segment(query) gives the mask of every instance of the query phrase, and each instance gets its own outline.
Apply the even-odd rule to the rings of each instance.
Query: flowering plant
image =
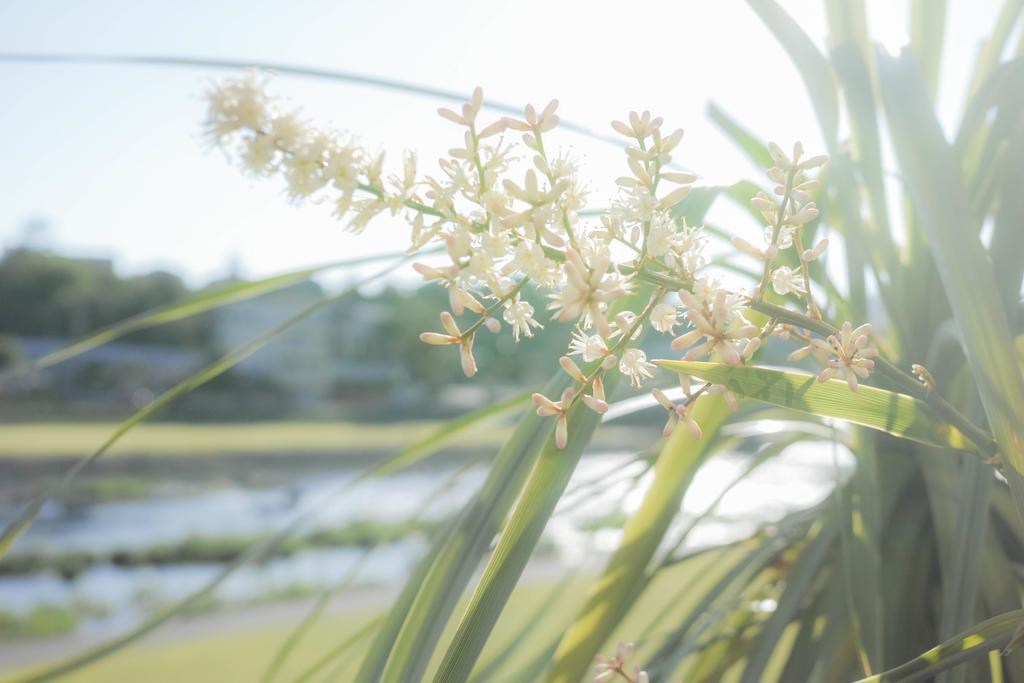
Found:
[[[520,117],[483,118],[486,104],[479,87],[459,111],[441,108],[439,114],[460,129],[461,141],[437,162],[437,172],[421,174],[415,154],[407,151],[397,172],[387,172],[384,155],[360,146],[353,137],[311,124],[298,111],[267,93],[267,77],[256,71],[225,81],[210,91],[207,129],[212,140],[254,175],[283,177],[290,199],[330,200],[350,231],[362,233],[377,215],[401,216],[410,226],[409,254],[439,245],[445,261],[414,263],[423,279],[448,289],[449,310],[439,311],[440,330],[424,331],[419,338],[428,345],[457,347],[467,378],[479,371],[472,347],[477,334],[507,334],[522,344],[554,323],[573,325],[572,338],[558,364],[567,380],[557,394],[533,393],[536,415],[554,418],[553,448],[570,447],[570,420],[581,420],[577,405],[601,416],[610,408],[606,384],[618,374],[636,388],[648,387],[652,403],[666,412],[664,457],[672,457],[681,442],[673,435],[680,422],[689,441],[700,440],[706,430],[695,406],[700,397],[717,395],[735,411],[742,395],[821,416],[839,418],[933,446],[973,451],[996,463],[1000,449],[991,435],[935,390],[935,379],[920,362],[905,373],[873,345],[871,322],[829,324],[824,315],[852,310],[827,291],[828,278],[812,278],[812,269],[828,248],[817,203],[828,174],[825,155],[807,155],[798,141],[788,153],[772,142],[765,147],[767,190],[754,190],[748,204],[763,226],[757,243],[687,220],[687,200],[699,177],[673,161],[684,134],[648,112],[634,112],[611,125],[624,147],[623,174],[615,179],[615,193],[600,198],[602,209],[589,208],[596,194],[581,176],[581,163],[571,150],[556,148],[558,102],[526,107]],[[630,596],[656,546],[630,551],[644,533],[637,522],[610,563],[604,580],[615,583],[614,599],[597,590],[555,653],[554,681],[580,669],[581,654],[596,651],[615,625],[588,621],[590,611],[628,610]],[[508,596],[496,576],[515,571],[500,563],[514,551],[530,552],[540,528],[529,537],[505,535],[475,599],[438,673],[444,681],[469,665],[460,648],[480,646],[473,629],[488,628],[485,604]],[[771,340],[789,347],[788,364],[812,360],[817,366],[813,389],[800,373],[753,367],[752,362]],[[624,667],[634,647],[622,645],[615,657],[597,659],[597,680],[648,681],[648,672]],[[554,477],[537,470],[522,491],[545,491],[546,514],[524,501],[516,512],[546,520],[560,493]],[[645,332],[665,336],[679,359],[650,360],[640,343]],[[636,515],[658,514],[663,534],[676,510],[654,495]],[[716,263],[733,263],[737,257],[754,258],[757,268],[734,278]],[[522,296],[527,286],[547,294],[550,320]],[[861,385],[880,370],[883,384],[906,393]],[[711,430],[717,430],[722,418],[711,411]],[[404,672],[423,670],[401,659]],[[575,460],[569,457],[560,469],[570,473]],[[673,661],[663,644],[659,662]],[[686,485],[667,476],[663,486]],[[713,245],[726,252],[716,261]]]
[[[448,288],[450,311],[440,311],[441,331],[425,331],[420,339],[429,345],[458,346],[465,375],[475,376],[474,337],[484,328],[499,335],[504,320],[517,344],[544,327],[540,313],[520,295],[528,284],[548,293],[552,319],[576,326],[568,351],[559,364],[574,382],[557,397],[534,394],[538,415],[556,417],[556,443],[564,449],[568,438],[567,414],[577,400],[599,414],[608,409],[603,376],[618,371],[637,389],[654,380],[656,367],[637,343],[645,327],[673,338],[671,344],[688,361],[708,359],[735,366],[748,363],[768,337],[806,343],[789,357],[795,361],[810,355],[822,365],[819,382],[840,375],[854,392],[872,371],[877,350],[869,344],[870,324],[844,324],[839,332],[821,337],[809,329],[771,317],[755,326],[750,312],[771,292],[812,321],[822,320],[812,289],[809,265],[824,253],[828,239],[807,246],[807,227],[819,217],[814,198],[820,184],[812,175],[826,166],[826,156],[807,156],[798,142],[789,154],[773,143],[769,147],[773,164],[766,172],[774,194],[759,191],[750,203],[764,221],[763,245],[732,236],[732,246],[762,263],[759,280],[747,290],[707,271],[709,235],[703,226],[690,226],[679,208],[699,176],[676,166],[672,157],[683,138],[683,129],[665,130],[662,118],[636,112],[610,125],[623,138],[626,173],[614,181],[619,190],[595,221],[584,218],[591,193],[570,150],[549,151],[559,120],[556,100],[539,109],[527,104],[522,116],[482,121],[483,95],[479,87],[460,111],[443,108],[438,113],[461,130],[461,143],[438,161],[438,173],[420,176],[415,152],[405,153],[399,173],[386,173],[384,154],[371,152],[346,135],[308,123],[300,113],[267,93],[267,78],[254,71],[210,90],[207,129],[212,139],[255,175],[282,175],[291,199],[328,198],[353,232],[363,232],[377,214],[401,215],[411,227],[410,253],[436,243],[446,250],[447,264],[415,263],[422,278]],[[733,407],[738,397],[724,385],[705,382],[695,385],[689,375],[677,374],[685,399],[677,404],[656,387],[654,397],[667,412],[666,437],[680,420],[699,438],[700,428],[686,408],[703,393],[722,393]]]
[[[394,165],[350,136],[312,125],[300,112],[270,94],[262,71],[225,81],[210,91],[207,134],[253,175],[283,177],[290,200],[330,201],[351,230],[361,233],[381,213],[408,221],[418,273],[449,291],[437,328],[422,332],[427,345],[457,348],[466,376],[477,374],[477,335],[508,334],[518,344],[565,324],[572,333],[550,381],[498,451],[477,494],[437,539],[387,613],[316,661],[299,679],[308,681],[329,665],[357,664],[356,683],[486,680],[504,666],[509,680],[582,681],[717,680],[911,680],[942,674],[955,681],[967,659],[971,677],[1023,682],[1020,595],[1024,540],[1024,315],[1021,311],[1024,150],[1021,59],[1004,60],[1022,14],[1020,2],[1006,2],[971,71],[954,137],[935,115],[947,3],[912,2],[909,48],[898,59],[872,47],[864,3],[825,2],[829,50],[824,53],[775,0],[746,0],[791,57],[806,87],[829,159],[765,143],[712,103],[708,116],[767,176],[725,188],[699,187],[697,176],[673,161],[683,134],[644,112],[612,124],[626,154],[614,191],[599,193],[583,177],[579,157],[557,147],[557,103],[490,120],[479,89],[460,109],[440,111],[461,132],[455,147],[424,175],[410,152]],[[567,622],[561,619],[559,583],[514,638],[481,657],[519,582],[597,424],[640,404],[666,411],[665,438],[634,455],[648,473],[642,498],[622,523],[620,541],[598,577],[575,577],[592,588]],[[766,461],[808,442],[816,456],[846,448],[857,464],[822,503],[765,525],[738,543],[694,548],[691,534],[731,489]],[[176,384],[125,421],[112,436],[31,500],[0,534],[0,560],[55,494],[143,419],[223,372],[343,293],[317,302]],[[97,332],[32,364],[37,369],[52,366],[123,335],[295,283],[342,262],[224,288]],[[256,545],[200,590],[126,634],[21,680],[51,680],[114,652],[203,600],[230,574],[289,536],[292,523]],[[744,471],[697,517],[685,520],[681,504],[706,461],[734,448],[739,437],[757,450]],[[453,435],[528,402],[516,396],[447,424],[366,476],[407,465],[443,446]],[[703,220],[715,196],[741,202],[762,228],[763,238],[747,239]],[[170,57],[126,58],[63,56],[64,61],[117,61],[225,68],[246,64]],[[411,90],[408,85],[339,72],[275,65],[280,72]],[[330,596],[330,590],[280,648],[263,680],[272,680]],[[621,379],[652,394],[608,406]],[[349,659],[347,647],[372,630],[374,639],[362,657]],[[610,657],[599,656],[616,637],[632,641]],[[580,487],[585,492],[620,476],[614,472]],[[548,297],[548,311],[536,304],[535,290]],[[787,97],[764,105],[788,108]]]

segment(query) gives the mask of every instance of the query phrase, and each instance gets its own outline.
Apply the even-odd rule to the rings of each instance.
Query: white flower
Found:
[[[682,232],[678,234],[675,246],[677,257],[682,268],[684,279],[691,279],[695,277],[696,272],[708,263],[704,253],[708,240],[704,233],[703,226],[689,227],[685,222]]]
[[[266,131],[270,117],[270,99],[265,91],[266,77],[254,69],[249,69],[242,78],[225,80],[206,94],[209,103],[206,125],[208,135],[217,143],[239,130],[258,131]]]
[[[503,315],[503,319],[512,326],[514,338],[517,343],[523,333],[528,337],[533,337],[532,327],[542,328],[543,326],[532,317],[534,313],[534,309],[530,303],[522,300],[507,303]]]
[[[805,289],[802,281],[802,275],[786,266],[780,266],[772,272],[770,277],[773,290],[780,295],[784,295],[794,292],[801,294],[805,293]]]
[[[508,273],[519,271],[523,273],[534,282],[542,286],[551,286],[558,280],[560,271],[557,264],[546,256],[543,247],[537,242],[522,240],[514,248],[513,257],[504,270]]]
[[[675,222],[672,216],[668,212],[660,211],[652,215],[649,225],[646,245],[648,255],[655,258],[663,256],[672,252],[678,240]]]
[[[647,362],[645,353],[641,349],[632,348],[625,350],[619,363],[619,371],[630,378],[631,384],[635,387],[640,387],[645,380],[653,377],[653,371],[656,367],[653,363]]]
[[[574,249],[567,249],[564,267],[566,279],[561,288],[551,295],[553,302],[548,308],[555,312],[555,316],[561,323],[579,319],[585,329],[595,322],[603,335],[609,336],[610,329],[603,313],[608,304],[626,293],[626,289],[616,273],[609,273],[610,255],[608,248],[604,248],[591,259],[589,264],[585,262],[583,256]]]
[[[811,343],[819,349],[829,351],[834,357],[827,361],[828,366],[818,377],[818,381],[823,382],[837,375],[846,380],[851,390],[856,391],[858,387],[858,378],[867,379],[875,364],[873,358],[878,355],[877,348],[868,345],[868,340],[872,327],[869,323],[854,329],[849,321],[843,323],[838,336],[833,334],[825,341],[812,338]]]
[[[578,329],[573,335],[570,345],[570,355],[579,355],[583,357],[584,362],[592,362],[604,359],[605,368],[611,365],[617,360],[613,353],[611,354],[604,339],[599,335],[588,335]]]
[[[678,324],[677,317],[678,313],[675,306],[667,303],[660,303],[653,308],[650,315],[650,322],[653,328],[659,332],[666,333],[673,333],[674,327]]]
[[[687,349],[703,338],[703,342],[689,350],[683,357],[687,360],[695,360],[708,355],[718,355],[725,362],[731,365],[738,365],[741,360],[741,351],[746,345],[746,340],[757,333],[757,328],[749,324],[739,311],[739,298],[720,289],[715,292],[712,302],[703,301],[693,294],[684,290],[679,293],[687,307],[686,315],[695,329],[676,338],[671,344],[674,349]]]

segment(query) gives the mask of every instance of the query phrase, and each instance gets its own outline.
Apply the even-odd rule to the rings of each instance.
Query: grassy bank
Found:
[[[143,642],[64,679],[76,683],[97,683],[113,681],[144,681],[151,683],[258,681],[280,644],[295,626],[291,622],[248,626],[235,631],[165,642]],[[539,648],[556,636],[583,603],[590,584],[585,577],[556,585],[549,583],[526,585],[514,593],[480,660],[481,668],[508,654],[487,681],[505,681],[522,672]],[[694,602],[686,590],[694,581],[703,581],[707,572],[713,574],[722,557],[711,554],[664,571],[617,629],[611,641],[640,638],[656,618],[680,614]],[[331,614],[322,618],[309,632],[277,680],[292,681],[307,667],[341,642],[364,627],[377,613],[368,610],[343,614]],[[341,660],[351,663],[351,668],[337,672],[332,680],[348,680],[368,644],[364,639]],[[16,681],[18,674],[28,673],[33,667],[0,675],[0,682]]]
[[[385,423],[363,423],[316,421],[284,421],[237,423],[146,423],[136,426],[115,445],[106,457],[132,455],[167,455],[272,454],[315,452],[363,452],[396,450],[430,434],[447,422],[426,420]],[[79,457],[103,443],[117,429],[117,422],[34,422],[0,425],[0,458]],[[509,426],[491,423],[467,434],[453,445],[471,445],[475,448],[491,448],[504,442],[511,430]],[[626,426],[608,426],[595,444],[618,445],[629,443],[632,430]]]
[[[57,549],[30,549],[10,554],[0,565],[0,577],[11,575],[24,575],[45,571],[55,572],[66,579],[73,579],[94,565],[104,563],[120,567],[157,566],[190,563],[224,563],[232,561],[261,540],[261,535],[216,537],[192,536],[177,542],[134,548],[97,551],[77,550],[62,552]],[[442,522],[422,521],[416,523],[357,520],[341,527],[320,529],[305,535],[293,535],[264,556],[265,558],[289,556],[307,549],[349,547],[365,549],[380,544],[392,542],[414,534],[430,535]]]
[[[426,421],[361,424],[338,422],[283,421],[254,423],[158,423],[137,425],[111,451],[108,455],[202,455],[244,453],[278,453],[288,451],[358,451],[394,449],[427,435],[442,422]],[[81,455],[103,443],[116,429],[117,423],[99,422],[45,422],[0,425],[0,457],[43,456],[70,457]],[[474,443],[481,436],[493,442],[499,442],[507,430],[496,428],[476,434]]]

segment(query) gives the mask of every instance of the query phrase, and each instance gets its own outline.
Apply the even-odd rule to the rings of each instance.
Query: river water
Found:
[[[29,552],[114,551],[168,544],[194,537],[212,538],[265,535],[302,516],[299,534],[362,521],[401,522],[416,514],[422,520],[442,520],[454,514],[476,491],[486,475],[485,466],[438,465],[355,483],[359,470],[334,470],[304,476],[279,487],[260,489],[224,489],[194,493],[172,490],[146,500],[101,503],[71,508],[50,504],[11,554]],[[77,627],[80,633],[98,635],[130,627],[158,607],[169,604],[201,588],[223,569],[215,563],[123,567],[100,562],[69,580],[49,571],[20,576],[0,576],[0,611],[25,614],[40,606],[77,606],[84,616]],[[762,524],[821,501],[850,465],[845,451],[836,456],[830,443],[813,442],[794,445],[735,486],[712,514],[689,537],[685,547],[699,547],[741,538]],[[548,558],[569,567],[587,564],[597,569],[618,543],[620,530],[601,527],[594,521],[631,513],[639,504],[653,476],[628,454],[605,452],[584,456],[541,544]],[[351,573],[354,585],[398,584],[429,545],[424,535],[413,535],[368,550],[360,547],[319,547],[241,568],[219,587],[215,596],[219,603],[252,602],[299,589],[313,591],[334,585]],[[699,514],[749,465],[751,454],[718,454],[702,467],[683,502],[683,522]],[[0,518],[10,518],[14,510],[0,510]]]

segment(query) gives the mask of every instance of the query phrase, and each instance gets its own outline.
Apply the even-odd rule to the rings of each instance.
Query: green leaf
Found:
[[[548,437],[530,472],[493,553],[475,590],[434,678],[436,683],[460,683],[467,679],[487,639],[540,538],[542,532],[564,491],[583,451],[600,421],[600,416],[578,401],[567,415],[569,427],[568,444],[563,450],[556,447],[553,434]],[[606,382],[607,389],[612,391],[617,376],[612,376]]]
[[[826,142],[837,140],[838,124],[838,100],[831,70],[828,62],[803,30],[775,0],[746,0],[783,47],[800,73],[812,102],[819,124],[822,129]]]
[[[929,445],[974,451],[975,447],[956,427],[942,420],[932,408],[922,401],[907,395],[863,385],[855,392],[851,391],[845,381],[834,379],[821,383],[812,375],[746,366],[730,366],[725,364],[693,361],[655,360],[662,367],[696,377],[708,382],[724,385],[735,393],[769,403],[824,417],[839,419]]]
[[[900,260],[892,239],[884,180],[879,130],[870,72],[863,53],[854,43],[835,46],[831,52],[832,63],[843,92],[851,128],[852,140],[857,154],[853,162],[863,179],[870,207],[870,221],[855,220],[843,227],[851,239],[863,240],[876,272],[887,272],[890,278],[898,278],[902,275]],[[840,175],[836,177],[828,176],[830,181],[845,181],[843,185],[837,184],[837,190],[855,197],[859,190],[854,182]],[[885,281],[877,281],[890,310],[899,310],[894,304],[894,295]],[[863,228],[863,233],[857,234],[857,228]]]
[[[826,17],[828,25],[830,46],[836,46],[848,43],[854,43],[866,57],[870,48],[870,39],[867,26],[868,22],[864,0],[825,0]]]
[[[989,251],[1000,296],[1007,314],[1015,317],[1020,295],[1024,266],[1024,216],[1024,192],[1019,191],[1024,185],[1024,125],[1020,124],[1024,103],[1018,109],[1018,120],[1007,142],[998,184],[999,203],[994,216],[991,244]],[[1017,92],[1019,98],[1024,99],[1024,78]],[[1020,60],[1020,71],[1024,74],[1024,60]]]
[[[348,637],[306,668],[300,675],[293,679],[292,683],[306,683],[332,662],[338,659],[361,640],[369,635],[379,624],[382,618],[377,617]]]
[[[527,390],[500,401],[452,419],[424,438],[406,447],[383,462],[360,475],[359,480],[386,476],[409,466],[438,451],[466,434],[489,424],[500,417],[508,415],[527,406],[533,391]]]
[[[894,681],[906,682],[924,679],[963,663],[973,658],[986,656],[989,651],[1003,649],[1012,639],[1016,631],[1024,622],[1024,610],[1017,610],[988,619],[931,649],[910,661],[874,676],[861,679],[854,683],[882,683]]]
[[[671,523],[679,511],[681,502],[690,483],[709,452],[708,445],[712,443],[719,428],[729,414],[723,399],[699,399],[693,408],[693,416],[705,431],[702,439],[695,439],[685,426],[678,426],[663,447],[656,464],[654,480],[639,509],[626,522],[619,547],[610,559],[601,577],[594,583],[588,601],[573,625],[566,631],[556,652],[553,666],[547,680],[554,682],[567,683],[581,680],[591,666],[594,658],[634,601],[648,566]]]
[[[774,165],[772,158],[765,144],[746,128],[739,123],[714,102],[709,102],[707,106],[707,116],[714,123],[738,146],[759,169],[767,169]]]
[[[881,515],[882,495],[879,484],[878,455],[874,447],[874,434],[858,429],[857,441],[853,450],[857,463],[849,487],[843,487],[839,481],[833,495],[839,512],[842,579],[847,591],[849,611],[852,617],[851,629],[855,637],[862,672],[866,675],[883,668],[884,623],[882,618],[881,589],[882,582],[880,541],[882,534],[882,522]],[[833,457],[837,445],[833,442]]]
[[[982,548],[985,539],[990,513],[990,500],[995,478],[991,467],[976,459],[967,459],[962,465],[959,480],[959,494],[957,498],[957,521],[951,567],[945,567],[943,574],[943,596],[939,630],[939,637],[949,637],[973,623],[980,567],[983,555]],[[955,671],[955,678],[943,678],[941,682],[964,680],[965,670]]]
[[[750,541],[750,549],[725,571],[704,593],[684,621],[674,628],[646,663],[647,668],[654,680],[666,679],[673,674],[687,656],[698,649],[698,643],[702,635],[713,628],[727,613],[728,609],[751,584],[762,570],[776,560],[787,547],[787,539],[774,534]]]
[[[509,440],[500,450],[481,489],[460,515],[453,531],[436,549],[436,558],[418,586],[413,591],[413,599],[399,611],[393,608],[385,628],[380,631],[356,678],[360,682],[421,680],[437,642],[467,583],[479,564],[512,505],[539,449],[553,430],[553,421],[541,418],[532,411],[526,411]],[[560,371],[543,390],[544,395],[558,395],[570,380]]]
[[[778,646],[784,632],[797,613],[798,609],[804,600],[838,534],[838,525],[830,514],[816,523],[809,532],[809,542],[786,577],[784,589],[775,608],[756,641],[740,679],[740,683],[756,683],[762,680],[765,667]]]
[[[1007,475],[1020,512],[1024,515],[1024,380],[1017,363],[1009,327],[992,267],[979,236],[978,227],[971,213],[955,156],[931,108],[924,84],[910,56],[906,53],[898,60],[879,54],[880,81],[889,124],[904,180],[919,216],[961,334],[964,347],[992,432],[1008,470]]]
[[[911,24],[910,47],[922,68],[930,97],[934,101],[937,95],[942,57],[947,10],[947,0],[913,0],[911,8]]]
[[[1005,0],[994,26],[987,39],[983,41],[982,46],[977,58],[971,79],[968,95],[974,94],[978,88],[991,74],[998,65],[1005,46],[1013,32],[1024,6],[1024,0]]]

